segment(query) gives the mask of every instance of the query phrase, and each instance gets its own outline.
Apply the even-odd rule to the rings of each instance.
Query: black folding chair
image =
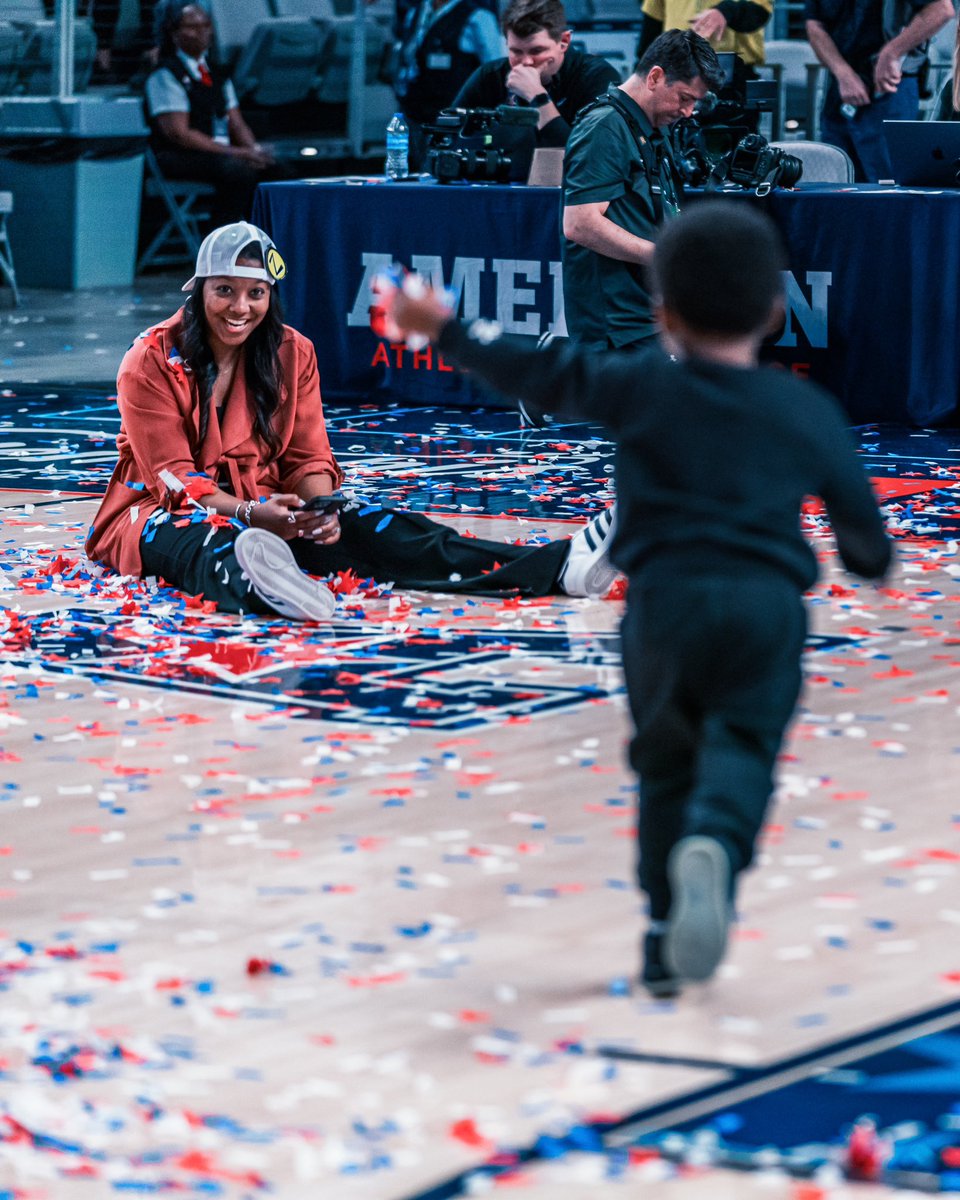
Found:
[[[137,274],[149,266],[162,266],[194,261],[203,236],[199,224],[210,217],[210,201],[216,192],[212,185],[197,181],[170,180],[164,176],[153,150],[148,146],[145,155],[144,197],[159,199],[166,215],[161,227],[141,254],[137,263]]]

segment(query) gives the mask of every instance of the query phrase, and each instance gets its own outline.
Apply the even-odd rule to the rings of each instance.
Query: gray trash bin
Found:
[[[130,97],[107,98],[85,95],[67,99],[43,97],[16,97],[0,99],[0,186],[14,193],[15,205],[9,228],[20,285],[69,289],[105,286],[129,286],[134,281],[145,143],[148,135],[139,99]]]

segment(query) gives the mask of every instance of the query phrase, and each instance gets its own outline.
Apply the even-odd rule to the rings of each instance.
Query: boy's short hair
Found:
[[[716,92],[724,85],[725,76],[716,53],[708,41],[691,30],[675,30],[662,33],[649,46],[639,59],[634,72],[644,79],[653,67],[658,66],[664,71],[667,84],[692,81],[699,76],[705,82],[709,90]]]
[[[657,239],[653,259],[655,286],[663,304],[699,333],[745,335],[765,329],[776,301],[783,295],[782,271],[787,267],[787,255],[778,230],[770,218],[750,207],[746,201],[704,200],[664,227]]]
[[[501,29],[504,34],[513,33],[516,37],[525,39],[545,30],[553,41],[558,41],[567,27],[567,19],[561,0],[511,0],[501,19]]]

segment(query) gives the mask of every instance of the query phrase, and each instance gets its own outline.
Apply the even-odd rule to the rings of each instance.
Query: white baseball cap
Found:
[[[242,221],[217,228],[205,237],[198,250],[194,276],[181,287],[183,292],[191,291],[198,280],[214,276],[237,277],[262,280],[272,285],[285,277],[286,266],[282,257],[270,237],[262,230],[251,224]],[[236,266],[237,259],[243,249],[253,243],[259,246],[265,266]]]

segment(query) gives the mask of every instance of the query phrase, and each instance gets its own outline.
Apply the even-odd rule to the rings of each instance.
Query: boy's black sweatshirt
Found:
[[[845,568],[867,579],[882,578],[890,563],[891,549],[878,508],[838,404],[827,392],[776,367],[731,367],[700,359],[674,361],[660,349],[597,354],[559,340],[540,350],[517,338],[501,337],[490,323],[476,322],[468,327],[451,320],[442,330],[438,345],[446,360],[472,372],[498,390],[544,411],[596,420],[609,430],[616,444],[617,531],[612,549],[613,562],[631,578],[656,567],[729,571],[755,566],[779,569],[805,591],[817,578],[816,558],[800,531],[800,509],[806,496],[823,499]]]

